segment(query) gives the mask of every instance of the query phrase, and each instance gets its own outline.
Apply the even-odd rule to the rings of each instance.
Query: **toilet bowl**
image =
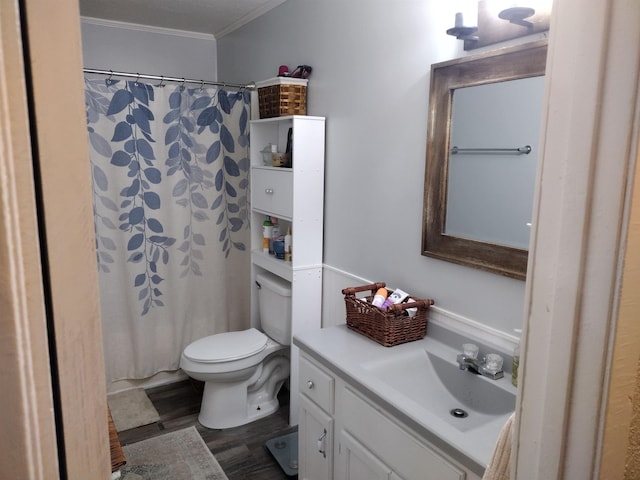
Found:
[[[181,356],[180,368],[192,378],[205,382],[201,408],[198,420],[205,427],[219,429],[239,426],[251,422],[275,412],[279,406],[277,394],[290,372],[289,348],[291,331],[290,283],[266,273],[256,275],[261,326],[265,333],[255,328],[213,335],[196,340],[185,348]]]

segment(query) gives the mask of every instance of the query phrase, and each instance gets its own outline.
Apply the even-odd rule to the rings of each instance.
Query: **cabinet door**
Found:
[[[342,421],[345,429],[364,443],[367,449],[387,464],[398,477],[410,480],[465,480],[465,473],[459,466],[444,458],[429,445],[417,438],[394,419],[346,386],[341,392],[341,407],[344,414]],[[349,412],[359,412],[356,416]]]
[[[268,214],[272,214],[277,217],[291,219],[293,214],[293,175],[291,169],[270,169],[254,168],[252,171],[252,207]]]
[[[298,474],[300,480],[329,480],[333,478],[332,472],[333,456],[333,419],[305,396],[301,394],[300,399],[299,422],[299,470]]]
[[[355,438],[347,432],[343,430],[340,435],[339,458],[340,480],[391,480],[392,470],[386,465]]]

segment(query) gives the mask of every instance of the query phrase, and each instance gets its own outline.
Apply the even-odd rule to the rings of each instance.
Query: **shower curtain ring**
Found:
[[[140,74],[138,73],[136,73],[137,76],[135,81],[135,85],[139,85],[138,84],[140,78]]]
[[[116,82],[112,80],[112,78],[114,74],[113,70],[109,70],[109,72],[110,72],[108,77],[105,81],[105,85],[108,87],[114,84]]]
[[[159,87],[164,87],[164,83],[165,79],[163,74],[161,77],[161,81],[160,82]]]
[[[201,80],[200,92],[201,91],[205,90],[204,89],[204,80]]]

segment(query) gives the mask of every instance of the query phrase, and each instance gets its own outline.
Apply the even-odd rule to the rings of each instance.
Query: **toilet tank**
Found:
[[[259,317],[262,330],[271,338],[281,344],[285,345],[289,345],[291,341],[291,285],[288,281],[267,272],[261,272],[256,274],[256,282],[258,285],[258,299]]]

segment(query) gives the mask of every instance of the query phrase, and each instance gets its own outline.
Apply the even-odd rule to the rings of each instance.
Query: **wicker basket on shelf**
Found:
[[[272,79],[257,83],[260,118],[270,118],[291,115],[306,115],[307,111],[307,79],[289,78],[277,77],[279,78]]]
[[[346,322],[348,327],[386,347],[421,339],[426,335],[427,313],[429,307],[434,304],[433,300],[414,299],[414,301],[389,306],[385,311],[370,303],[377,289],[385,287],[385,283],[379,282],[374,284],[343,289],[346,309]],[[357,298],[356,293],[369,290],[371,294],[363,298]],[[415,307],[417,311],[414,316],[408,316],[404,311]]]

